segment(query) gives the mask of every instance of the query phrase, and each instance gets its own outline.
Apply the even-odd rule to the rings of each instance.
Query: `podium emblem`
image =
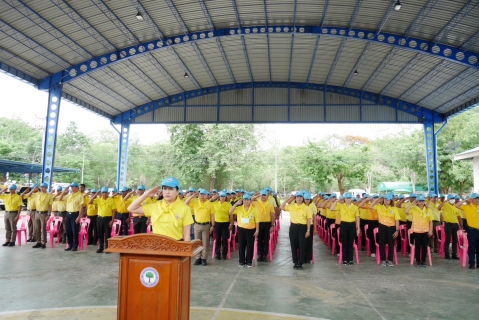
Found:
[[[140,281],[144,286],[149,288],[154,287],[158,284],[160,278],[157,270],[151,267],[146,267],[148,268],[143,269],[141,273],[140,274]]]

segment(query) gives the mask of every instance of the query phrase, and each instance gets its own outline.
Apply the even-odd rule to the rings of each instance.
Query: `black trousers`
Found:
[[[421,263],[425,263],[427,255],[427,251],[428,245],[429,240],[428,233],[412,233],[411,235],[413,236],[415,247],[415,256],[416,262],[417,264]]]
[[[457,256],[457,245],[458,241],[457,232],[459,230],[459,226],[458,224],[445,222],[445,257],[449,256],[449,246],[451,239],[451,235],[452,237],[452,256]]]
[[[129,224],[130,220],[129,213],[117,213],[116,218],[117,219],[122,221],[122,225],[119,231],[119,235],[123,235],[127,236],[128,234],[129,228]]]
[[[380,260],[383,261],[390,260],[388,261],[393,261],[394,257],[394,240],[393,235],[396,230],[396,226],[393,226],[389,227],[379,223],[378,238],[380,256]],[[386,243],[388,246],[388,251],[387,260],[386,257],[386,253],[385,249],[386,247]]]
[[[253,258],[254,248],[255,236],[254,238],[255,229],[247,229],[238,227],[238,237],[239,259],[239,264],[251,264]]]
[[[227,255],[228,250],[229,228],[229,222],[215,222],[215,228],[214,228],[216,239],[215,255],[219,255],[221,254],[221,250],[222,248],[222,253],[223,255]]]
[[[336,237],[336,233],[335,228],[331,231],[330,226],[333,224],[335,224],[335,219],[331,219],[327,218],[327,224],[326,222],[327,228],[327,234],[329,234],[330,242],[331,243],[332,243],[331,240],[332,238]]]
[[[89,244],[96,244],[98,240],[97,231],[97,216],[88,216],[88,217],[90,220],[90,222],[88,230],[88,240]]]
[[[342,221],[343,222],[341,222],[340,233],[342,245],[343,256],[342,254],[343,261],[353,261],[354,248],[353,244],[356,237],[356,226],[355,222],[346,222]]]
[[[402,249],[402,242],[399,230],[398,228],[397,232],[398,230],[398,235],[396,239],[397,239],[397,249],[399,253]],[[400,225],[404,225],[407,223],[404,221],[399,221],[399,225],[402,226]],[[407,238],[407,232],[406,234],[406,240]]]
[[[146,233],[147,229],[147,224],[148,218],[146,217],[135,217],[133,218],[134,228],[134,233],[137,234],[142,233]]]
[[[77,213],[67,213],[65,227],[66,225],[67,238],[69,247],[73,249],[78,247],[78,240],[79,226],[76,222],[76,218],[77,219],[79,215],[78,211]]]
[[[112,217],[102,217],[98,216],[97,221],[97,232],[100,243],[100,249],[104,249],[108,248],[108,239],[110,238],[111,234],[111,228],[108,224],[112,221]]]
[[[310,235],[306,240],[305,258],[305,262],[309,263],[312,259],[313,253],[313,248],[314,230],[314,226],[312,223],[310,226]]]
[[[369,223],[369,220],[361,219],[360,220],[361,236],[361,243],[364,247],[366,244],[366,235],[364,231],[364,226]]]
[[[269,251],[270,230],[271,226],[271,222],[260,222],[259,224],[258,245],[258,256],[263,257],[267,256]]]
[[[374,229],[379,227],[379,222],[376,220],[368,220],[368,236],[370,240],[370,253],[375,253],[376,251],[376,247],[374,237]],[[378,241],[380,240],[378,239],[377,239]]]
[[[291,247],[292,258],[295,265],[303,265],[304,261],[306,246],[306,239],[305,237],[307,229],[307,225],[300,224],[296,224],[292,223],[289,230],[289,235]],[[298,254],[298,249],[299,251],[299,257]]]

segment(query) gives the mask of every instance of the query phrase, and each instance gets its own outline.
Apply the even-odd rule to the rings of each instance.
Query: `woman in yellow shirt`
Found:
[[[212,213],[214,214],[215,220],[214,229],[216,237],[215,259],[221,260],[221,248],[223,260],[227,259],[228,246],[229,232],[232,228],[230,224],[230,216],[229,211],[232,207],[230,203],[226,201],[226,194],[224,191],[220,191],[218,194],[212,197],[212,200],[216,200],[217,197],[219,197],[219,201],[212,202],[213,204]]]
[[[379,224],[377,237],[378,239],[381,266],[393,267],[394,265],[389,259],[393,260],[395,240],[399,234],[399,214],[397,208],[395,207],[392,195],[387,195],[382,198],[378,198],[373,201],[371,205],[377,213]],[[386,259],[386,243],[388,246],[388,254]]]
[[[237,216],[238,231],[237,229],[238,237],[239,259],[239,267],[252,267],[252,263],[254,248],[255,238],[257,238],[259,231],[259,219],[257,210],[252,204],[251,196],[249,194],[245,194],[242,199],[238,200],[231,208],[229,211],[230,217],[230,224],[233,224],[233,213]],[[239,205],[243,204],[243,206]]]
[[[412,224],[411,228],[412,232],[411,237],[412,235],[415,245],[415,256],[417,267],[426,267],[425,261],[427,256],[427,250],[429,241],[429,237],[433,235],[432,229],[433,223],[433,215],[430,209],[425,204],[425,199],[424,195],[417,195],[416,201],[414,201],[406,208],[405,213],[412,216]]]
[[[308,264],[311,262],[313,254],[313,238],[315,237],[311,236],[312,234],[316,235],[317,234],[316,223],[316,218],[317,208],[313,201],[312,202],[312,197],[311,193],[305,191],[304,196],[304,202],[307,207],[311,210],[312,220],[313,220],[311,226],[310,224],[310,236],[307,238],[306,243],[306,248],[305,263]]]

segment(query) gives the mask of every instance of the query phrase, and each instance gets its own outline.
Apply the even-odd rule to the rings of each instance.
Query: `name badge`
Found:
[[[248,219],[250,218],[241,218],[241,222],[244,224],[248,224],[250,220]]]

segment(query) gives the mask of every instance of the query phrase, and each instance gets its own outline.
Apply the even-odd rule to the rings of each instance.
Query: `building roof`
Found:
[[[425,117],[438,122],[479,104],[479,6],[477,1],[416,0],[404,1],[400,11],[393,10],[397,0],[347,0],[339,1],[319,0],[285,1],[217,0],[99,0],[83,1],[61,0],[41,1],[0,1],[0,70],[45,90],[63,85],[63,97],[118,123],[265,122],[422,122]]]
[[[4,172],[29,173],[42,173],[42,164],[34,164],[0,159],[0,172]],[[54,172],[73,172],[77,173],[81,170],[69,168],[55,167],[53,169]]]
[[[479,157],[479,147],[472,149],[463,152],[454,156],[454,160],[470,160],[474,158],[475,157]]]

